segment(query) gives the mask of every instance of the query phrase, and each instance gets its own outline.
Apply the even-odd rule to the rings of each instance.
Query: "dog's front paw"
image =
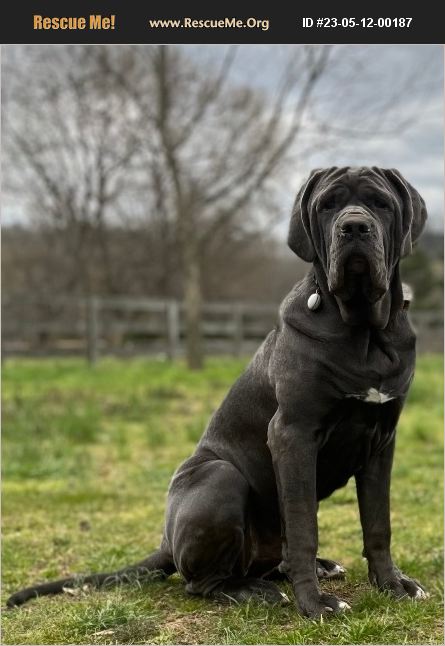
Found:
[[[349,604],[339,599],[334,595],[318,592],[315,594],[297,594],[297,606],[301,614],[306,617],[313,619],[317,619],[324,616],[324,617],[343,612],[350,609]]]
[[[429,594],[418,581],[407,576],[395,567],[388,573],[378,573],[370,570],[369,575],[370,582],[381,590],[388,591],[397,598],[410,598],[414,600],[422,600],[428,598]]]

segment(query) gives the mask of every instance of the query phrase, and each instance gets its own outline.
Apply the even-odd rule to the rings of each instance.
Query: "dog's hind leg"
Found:
[[[76,576],[23,589],[11,596],[7,601],[7,606],[11,608],[20,605],[33,598],[46,595],[60,594],[66,589],[89,585],[98,588],[135,581],[163,579],[174,573],[176,569],[171,556],[162,547],[147,558],[133,565],[111,573],[100,573],[83,576]]]
[[[317,577],[322,580],[331,579],[345,579],[346,569],[342,565],[334,561],[320,558],[316,558],[316,569]]]
[[[178,570],[186,581],[186,591],[191,594],[212,598],[222,602],[240,602],[255,598],[271,603],[282,603],[288,600],[274,583],[250,576],[248,572],[252,557],[248,519],[249,483],[232,463],[217,459],[201,461],[195,456],[184,464],[174,478],[170,489],[166,528],[166,535]]]
[[[346,569],[340,564],[334,561],[326,559],[316,558],[316,573],[319,580],[345,579]],[[278,581],[287,580],[288,578],[286,574],[280,571],[279,562],[267,568],[261,561],[256,568],[256,563],[253,564],[249,571],[250,575],[258,574],[262,579],[270,581]]]
[[[262,601],[269,604],[275,604],[284,605],[289,603],[290,601],[286,594],[281,591],[273,581],[260,578],[242,578],[238,579],[232,578],[218,584],[207,596],[220,602],[227,603],[233,602],[238,603],[253,600]]]

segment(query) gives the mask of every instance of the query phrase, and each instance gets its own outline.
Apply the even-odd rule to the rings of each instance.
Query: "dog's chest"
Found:
[[[326,422],[319,451],[317,473],[317,494],[319,499],[329,496],[332,492],[346,484],[350,477],[357,473],[369,459],[373,455],[383,450],[393,438],[398,406],[396,402],[390,400],[380,406],[358,399],[350,398],[344,404],[339,406]]]
[[[413,367],[409,364],[400,364],[397,371],[392,374],[387,375],[380,373],[376,370],[367,370],[366,367],[362,370],[357,370],[355,376],[352,369],[349,378],[342,380],[339,384],[344,399],[349,400],[356,400],[371,405],[378,406],[383,405],[393,400],[406,397],[413,375]]]
[[[397,348],[396,344],[391,344],[384,353],[379,347],[374,347],[371,352],[359,359],[357,355],[344,353],[343,361],[337,356],[335,367],[331,372],[338,389],[342,394],[342,398],[357,400],[372,405],[380,406],[398,398],[403,399],[406,395],[413,376],[414,368],[414,357],[410,351],[406,352]]]

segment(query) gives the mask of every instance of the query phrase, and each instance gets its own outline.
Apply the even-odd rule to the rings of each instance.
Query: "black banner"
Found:
[[[178,3],[120,2],[36,2],[17,2],[9,5],[7,12],[3,9],[1,23],[1,42],[5,44],[108,43],[112,44],[135,43],[243,43],[268,44],[277,43],[326,44],[330,43],[349,44],[442,44],[444,30],[438,4],[431,9],[420,3],[414,8],[408,4],[396,10],[392,4],[358,3],[345,7],[345,3],[330,3],[329,8],[322,8],[320,3],[308,2],[279,7],[274,2],[268,7],[258,4],[247,11],[245,4],[221,5],[197,9],[195,5],[185,3],[178,10]]]

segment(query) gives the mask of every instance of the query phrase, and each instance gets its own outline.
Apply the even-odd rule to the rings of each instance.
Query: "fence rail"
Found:
[[[125,297],[94,297],[89,299],[57,298],[46,301],[39,299],[21,299],[5,297],[2,303],[2,357],[21,355],[35,356],[72,355],[83,354],[90,363],[95,363],[100,356],[106,354],[126,355],[145,354],[158,354],[173,359],[183,354],[186,330],[184,305],[179,301]],[[202,308],[201,331],[207,353],[228,353],[236,355],[251,353],[277,322],[278,304],[269,304],[230,302],[206,302]],[[418,351],[441,351],[443,339],[443,319],[440,311],[412,310],[411,317],[418,336]]]

